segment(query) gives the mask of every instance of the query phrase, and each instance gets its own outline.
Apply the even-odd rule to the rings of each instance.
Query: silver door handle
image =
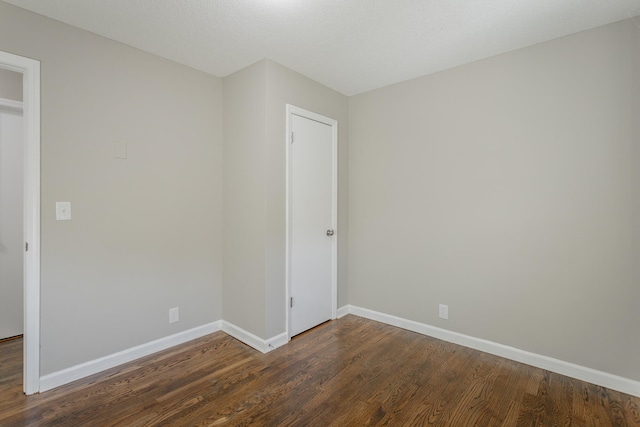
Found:
[[[329,236],[333,236],[334,234],[334,230],[330,229],[328,231],[327,229],[326,235]]]

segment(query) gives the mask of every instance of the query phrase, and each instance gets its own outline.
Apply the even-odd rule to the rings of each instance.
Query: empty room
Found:
[[[640,24],[640,0],[487,0],[423,1],[199,0],[195,1],[1,0],[0,15],[0,427],[9,426],[420,425],[441,426],[640,426]]]

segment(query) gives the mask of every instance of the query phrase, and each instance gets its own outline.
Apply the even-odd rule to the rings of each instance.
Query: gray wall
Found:
[[[350,98],[349,181],[349,303],[639,380],[640,325],[640,228],[639,81],[640,29],[628,20],[527,48]],[[449,321],[438,319],[438,303],[449,304]]]
[[[640,299],[640,143],[640,30],[629,20],[353,97],[349,99],[267,59],[222,80],[0,2],[0,49],[42,61],[42,371],[43,375],[222,318],[266,339],[284,331],[284,177],[285,103],[290,103],[339,120],[339,305],[355,304],[639,380],[635,355],[640,354],[640,311],[634,309]],[[55,222],[55,201],[72,201],[73,221]],[[113,143],[128,143],[128,160],[113,159]],[[450,305],[450,321],[437,318],[437,303]],[[168,308],[181,307],[181,321],[168,325]]]
[[[266,61],[267,70],[266,147],[266,181],[267,185],[266,212],[267,239],[265,248],[266,264],[266,274],[267,316],[266,320],[267,338],[284,331],[285,317],[285,307],[286,214],[286,103],[338,120],[338,229],[336,230],[338,239],[338,308],[347,303],[348,173],[348,98],[300,74],[271,61]]]
[[[223,318],[266,340],[286,331],[285,279],[286,193],[285,169],[286,163],[286,103],[292,104],[339,120],[339,160],[340,164],[339,225],[343,231],[339,239],[339,303],[346,304],[346,241],[347,211],[348,98],[272,61],[262,60],[224,79],[225,160],[224,165],[224,243]]]
[[[222,235],[222,87],[220,79],[0,2],[0,50],[41,60],[41,168],[42,174],[41,215],[41,371],[42,375],[221,319]],[[72,201],[72,221],[55,221],[55,201]],[[128,143],[128,160],[114,160],[114,143]],[[168,309],[180,306],[180,322],[168,325]]]
[[[265,104],[266,96],[265,81],[266,63],[262,61],[224,78],[224,242],[223,319],[261,338],[265,338],[265,193]]]
[[[0,98],[10,99],[16,101],[23,101],[23,95],[22,74],[17,72],[0,68]]]

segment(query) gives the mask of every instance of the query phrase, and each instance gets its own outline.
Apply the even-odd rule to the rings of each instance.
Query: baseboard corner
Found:
[[[347,304],[337,309],[337,318],[339,319],[351,313],[351,306]]]

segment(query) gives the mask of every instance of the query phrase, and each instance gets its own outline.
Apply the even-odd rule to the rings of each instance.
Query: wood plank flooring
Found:
[[[349,315],[339,320],[326,323],[295,338],[287,345],[264,355],[219,331],[205,337],[39,395],[25,396],[21,393],[22,339],[0,345],[0,426],[246,426],[346,426],[369,425],[392,426],[640,426],[640,399],[604,388],[390,326]]]

